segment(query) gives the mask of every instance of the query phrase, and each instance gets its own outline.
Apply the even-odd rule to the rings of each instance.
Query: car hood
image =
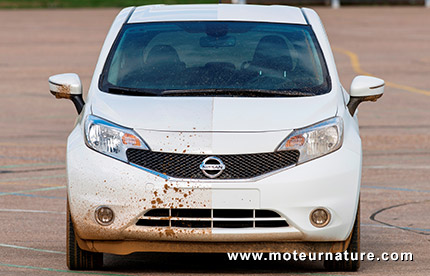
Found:
[[[101,92],[92,98],[91,104],[92,114],[129,128],[145,130],[189,132],[260,132],[289,130],[306,126],[336,115],[337,109],[337,101],[333,92],[326,95],[307,97],[271,98],[212,97],[149,97],[117,95]]]

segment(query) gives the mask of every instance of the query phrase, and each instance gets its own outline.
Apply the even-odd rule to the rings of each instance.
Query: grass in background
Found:
[[[218,0],[139,0],[73,0],[0,0],[0,8],[68,8],[91,7],[120,7],[135,6],[151,4],[187,4],[210,3],[218,3]]]

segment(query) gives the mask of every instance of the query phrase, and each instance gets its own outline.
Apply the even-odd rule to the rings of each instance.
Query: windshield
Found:
[[[314,34],[310,26],[300,25],[244,22],[206,22],[173,22],[128,24],[123,27],[109,55],[100,80],[100,89],[105,92],[147,96],[244,96],[261,97],[278,96],[312,96],[328,93],[331,87],[325,62]]]

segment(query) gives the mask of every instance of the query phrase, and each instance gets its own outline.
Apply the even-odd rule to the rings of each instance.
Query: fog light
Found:
[[[104,226],[109,225],[113,222],[114,218],[114,214],[111,208],[104,206],[99,206],[95,211],[95,216],[96,220],[99,224],[104,225]]]
[[[323,208],[318,208],[314,210],[313,210],[310,215],[310,220],[313,226],[314,225],[316,227],[323,227],[327,225],[330,221],[331,217],[330,213],[327,209]]]

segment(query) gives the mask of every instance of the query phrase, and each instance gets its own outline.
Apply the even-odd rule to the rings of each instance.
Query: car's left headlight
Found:
[[[279,151],[290,150],[298,150],[300,153],[298,164],[323,156],[335,151],[340,148],[343,142],[343,121],[341,117],[334,117],[329,119],[301,129],[294,130],[281,144],[277,150]]]
[[[127,162],[126,152],[128,148],[137,148],[149,150],[149,148],[134,130],[118,125],[90,114],[85,121],[85,138],[87,146],[96,151],[122,161]]]

